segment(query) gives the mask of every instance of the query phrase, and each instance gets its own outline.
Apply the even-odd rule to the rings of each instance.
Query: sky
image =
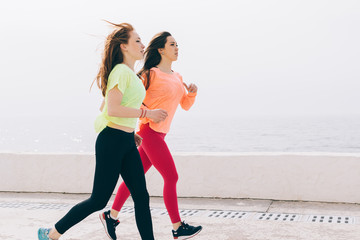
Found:
[[[90,92],[89,88],[98,70],[105,37],[112,29],[103,19],[117,23],[128,22],[132,24],[146,45],[157,32],[166,31],[172,33],[179,45],[179,60],[173,64],[173,69],[181,74],[185,82],[198,84],[198,98],[190,114],[212,116],[273,115],[360,115],[360,31],[360,1],[306,0],[270,0],[174,1],[169,0],[151,1],[119,1],[65,0],[59,1],[43,0],[19,1],[1,1],[0,6],[0,64],[1,68],[0,107],[3,116],[43,116],[50,121],[56,116],[93,117],[98,114],[102,96],[96,85]]]

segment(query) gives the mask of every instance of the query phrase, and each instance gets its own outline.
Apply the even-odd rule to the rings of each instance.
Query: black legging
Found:
[[[96,167],[92,194],[90,198],[76,205],[59,221],[55,225],[56,230],[61,234],[65,233],[68,229],[81,221],[89,215],[104,208],[109,200],[113,192],[118,180],[120,173],[132,196],[135,207],[135,216],[138,229],[143,240],[154,240],[152,225],[151,215],[149,207],[149,196],[146,187],[144,172],[142,164],[134,139],[134,133],[130,133],[107,127],[98,135],[96,142]]]

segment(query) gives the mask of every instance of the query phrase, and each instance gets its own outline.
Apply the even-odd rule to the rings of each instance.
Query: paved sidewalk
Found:
[[[214,199],[192,198],[182,198],[178,200],[182,217],[190,224],[199,224],[203,225],[203,231],[192,239],[205,240],[344,240],[353,240],[360,239],[360,204],[340,204],[309,202],[281,201],[242,199]],[[50,227],[69,210],[75,204],[87,198],[88,194],[59,194],[37,193],[0,193],[0,239],[19,240],[37,240],[36,234],[38,227]],[[94,213],[64,234],[61,239],[68,240],[98,240],[107,239],[98,217],[98,213]],[[155,237],[159,240],[172,239],[170,221],[165,209],[162,198],[151,197],[151,206]],[[117,235],[120,240],[136,240],[140,239],[134,220],[133,205],[130,197],[120,215],[120,224],[117,229]]]

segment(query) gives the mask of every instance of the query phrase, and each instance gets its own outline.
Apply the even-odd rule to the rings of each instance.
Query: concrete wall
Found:
[[[178,196],[183,197],[209,197],[232,198],[251,198],[285,200],[295,200],[360,203],[360,154],[280,153],[173,153],[178,170],[179,177],[178,188]],[[49,192],[90,193],[92,187],[94,168],[94,156],[90,154],[26,154],[0,153],[0,191],[33,192]],[[162,196],[163,181],[159,173],[152,168],[147,174],[147,184],[150,195],[155,196]]]

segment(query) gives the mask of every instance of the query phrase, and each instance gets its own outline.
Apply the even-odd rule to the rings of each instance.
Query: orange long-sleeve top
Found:
[[[141,108],[148,109],[161,109],[166,110],[168,114],[167,118],[163,121],[159,123],[154,123],[151,119],[145,118],[140,119],[140,124],[144,124],[149,123],[150,128],[158,132],[167,133],[169,132],[171,123],[174,116],[179,103],[184,110],[189,110],[195,101],[196,93],[187,92],[184,86],[182,77],[179,73],[175,72],[171,74],[163,72],[159,69],[155,67],[150,69],[150,85],[146,92],[146,96],[143,102],[146,105]],[[143,75],[143,80],[147,77]]]

